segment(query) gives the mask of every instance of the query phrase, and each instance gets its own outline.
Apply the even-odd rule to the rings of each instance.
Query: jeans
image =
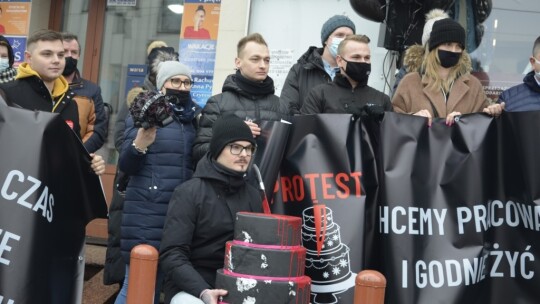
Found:
[[[129,276],[129,265],[126,265],[125,277],[124,280],[122,288],[119,293],[114,303],[115,304],[125,304],[127,301],[128,286]],[[154,304],[159,304],[160,296],[161,289],[163,280],[163,273],[158,269],[156,280],[155,290],[154,297]]]

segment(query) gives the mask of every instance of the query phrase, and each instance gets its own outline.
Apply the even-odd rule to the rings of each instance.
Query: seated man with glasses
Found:
[[[160,266],[165,275],[165,303],[200,304],[216,304],[220,295],[225,295],[227,291],[220,289],[214,289],[216,271],[224,266],[225,243],[233,239],[235,214],[241,211],[262,212],[262,201],[259,191],[245,181],[244,177],[252,161],[256,148],[256,143],[249,127],[242,119],[232,115],[220,117],[213,125],[213,136],[210,142],[209,150],[197,166],[193,178],[176,188],[170,201],[160,248]]]

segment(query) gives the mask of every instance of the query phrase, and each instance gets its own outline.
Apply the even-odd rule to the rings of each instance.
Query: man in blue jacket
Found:
[[[523,83],[510,88],[501,93],[499,100],[501,102],[505,102],[505,110],[510,112],[513,111],[529,111],[540,110],[540,37],[538,37],[534,43],[532,55],[529,60],[533,69],[523,78]]]

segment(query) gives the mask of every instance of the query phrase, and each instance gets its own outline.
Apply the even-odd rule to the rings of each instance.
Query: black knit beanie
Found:
[[[220,118],[215,122],[212,129],[213,133],[210,143],[209,151],[212,158],[216,160],[226,145],[232,142],[239,141],[247,141],[256,146],[256,142],[248,125],[243,120],[236,116],[232,115],[228,115]]]
[[[465,31],[463,27],[457,22],[451,19],[447,18],[436,21],[433,25],[429,40],[429,51],[433,50],[440,45],[444,43],[451,42],[455,42],[460,44],[464,49],[465,45]]]

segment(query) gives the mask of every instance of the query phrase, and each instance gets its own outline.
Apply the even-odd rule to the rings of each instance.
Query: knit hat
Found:
[[[449,18],[449,16],[446,12],[441,9],[434,9],[432,10],[426,14],[426,21],[423,29],[422,40],[422,45],[425,46],[429,39],[433,26],[433,24],[437,21],[442,19]]]
[[[334,16],[328,19],[323,25],[321,31],[321,38],[322,44],[323,46],[325,42],[332,33],[337,29],[341,27],[349,27],[355,34],[355,26],[353,22],[346,16],[342,15],[334,15]]]
[[[226,145],[232,142],[239,141],[247,141],[256,146],[256,142],[248,125],[239,117],[232,115],[228,115],[220,118],[215,122],[212,129],[213,133],[210,142],[209,152],[212,158],[215,159],[219,156]]]
[[[451,19],[447,18],[448,19],[442,19],[434,22],[432,31],[428,42],[429,46],[429,51],[444,43],[450,42],[454,42],[459,43],[463,48],[465,45],[465,31],[463,27],[457,22]]]
[[[191,79],[191,72],[189,68],[185,65],[177,61],[167,61],[161,62],[158,66],[158,71],[156,81],[156,88],[160,91],[166,81],[174,76],[181,75],[186,76]]]

